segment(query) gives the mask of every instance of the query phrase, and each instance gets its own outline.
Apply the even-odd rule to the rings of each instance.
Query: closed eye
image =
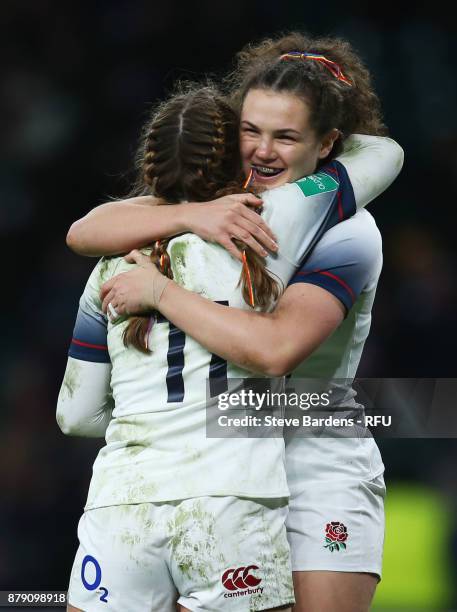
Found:
[[[279,140],[280,140],[292,142],[297,142],[297,139],[293,136],[289,134],[280,134],[275,137]]]

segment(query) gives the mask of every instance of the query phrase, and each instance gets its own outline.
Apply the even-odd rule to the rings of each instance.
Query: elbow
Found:
[[[63,434],[68,436],[75,435],[74,423],[72,423],[65,412],[61,410],[60,406],[58,406],[56,416],[56,420],[58,425],[60,429]]]
[[[84,239],[83,221],[82,219],[73,223],[68,231],[66,238],[66,244],[71,250],[77,254],[82,255],[89,256],[93,254],[87,249]]]
[[[258,363],[258,370],[264,375],[272,378],[285,376],[292,372],[299,364],[309,357],[313,350],[313,346],[305,346],[301,345],[297,346],[295,342],[287,342],[283,340],[274,344],[263,352],[263,357]]]
[[[289,373],[306,357],[304,347],[293,338],[288,338],[289,332],[286,326],[282,325],[281,320],[271,315],[267,315],[267,324],[252,328],[249,344],[244,341],[241,353],[237,356],[232,354],[227,358],[244,368],[271,378],[282,377]]]
[[[58,404],[57,409],[56,416],[56,420],[59,427],[62,433],[67,436],[86,436],[85,430],[84,423],[83,423],[71,416],[71,414],[64,410],[62,405]]]
[[[73,223],[68,231],[66,238],[66,243],[69,248],[74,252],[79,253],[80,246],[80,242],[79,229],[78,221]]]
[[[89,438],[104,438],[108,421],[111,417],[111,410],[92,418],[88,415],[84,414],[78,414],[76,409],[73,413],[68,410],[66,410],[58,403],[56,415],[56,421],[62,433],[67,436],[71,436]]]
[[[273,378],[286,376],[293,368],[294,366],[289,356],[286,352],[279,350],[277,345],[268,347],[263,346],[261,350],[256,351],[255,355],[250,355],[248,368],[265,376]]]
[[[397,145],[398,147],[399,159],[398,163],[400,171],[401,170],[403,166],[404,162],[404,152],[403,148],[399,145]]]
[[[390,146],[391,161],[395,170],[395,176],[399,176],[398,175],[402,169],[404,162],[404,150],[396,141],[392,139],[388,139]]]
[[[287,360],[281,360],[275,359],[270,362],[266,364],[264,368],[262,373],[267,376],[273,378],[286,376],[289,373],[291,369],[288,364]]]

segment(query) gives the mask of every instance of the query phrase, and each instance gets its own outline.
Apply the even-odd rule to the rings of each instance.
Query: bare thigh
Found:
[[[67,612],[85,612],[82,610],[77,608],[72,606],[73,605],[68,604],[67,607]]]
[[[371,574],[350,572],[316,571],[293,572],[296,603],[292,612],[351,612],[368,612],[378,583],[378,577]]]

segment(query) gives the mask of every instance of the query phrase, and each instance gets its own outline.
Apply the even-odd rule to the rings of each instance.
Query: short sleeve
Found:
[[[354,196],[349,178],[343,165],[336,160],[324,167],[317,173],[263,194],[264,208],[262,215],[276,235],[279,247],[278,253],[268,257],[266,261],[267,268],[283,281],[286,282],[327,229],[356,213]]]
[[[376,283],[382,264],[382,243],[380,234],[372,217],[367,211],[361,210],[353,217],[327,231],[310,255],[300,268],[291,279],[289,284],[306,283],[317,285],[328,291],[342,302],[348,312],[361,293]]]
[[[321,172],[335,179],[338,185],[331,210],[323,230],[326,231],[338,223],[350,218],[356,213],[357,209],[353,188],[347,171],[342,163],[336,159],[325,165],[321,170]]]
[[[101,308],[100,291],[101,285],[113,275],[119,259],[102,258],[98,263],[90,276],[80,300],[79,306],[70,347],[68,354],[72,358],[90,362],[109,363],[110,359],[107,343],[107,318]]]

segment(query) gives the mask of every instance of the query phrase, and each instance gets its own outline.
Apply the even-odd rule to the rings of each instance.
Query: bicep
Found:
[[[284,294],[281,298],[274,313],[274,321],[277,326],[281,339],[280,363],[278,368],[283,372],[289,372],[312,354],[333,332],[343,321],[345,314],[345,308],[340,300],[327,290],[319,286],[306,283],[298,283],[288,287]]]

